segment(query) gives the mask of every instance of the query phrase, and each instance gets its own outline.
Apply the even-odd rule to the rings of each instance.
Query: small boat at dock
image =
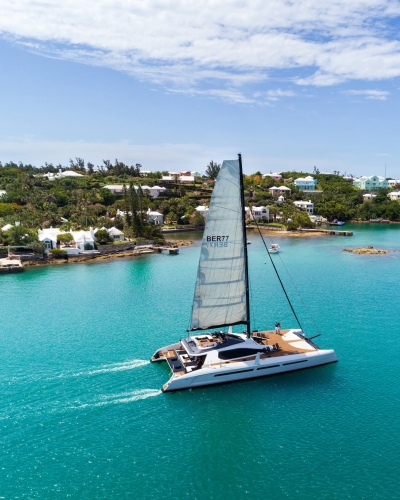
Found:
[[[340,226],[341,226],[345,225],[345,222],[337,220],[338,219],[334,219],[333,221],[329,223],[329,225]]]

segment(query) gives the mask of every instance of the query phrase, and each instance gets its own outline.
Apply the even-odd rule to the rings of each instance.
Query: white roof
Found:
[[[364,194],[363,197],[375,197],[378,195],[371,193],[366,193],[368,194]]]
[[[146,212],[149,214],[147,215],[159,216],[163,216],[163,214],[159,212],[155,211],[148,210],[150,211]]]
[[[283,191],[291,191],[291,189],[285,186],[283,186],[277,187],[275,186],[268,189],[273,190],[278,190],[276,189]]]
[[[105,186],[104,187],[104,188],[109,189],[122,189],[123,187],[123,185],[107,185]]]
[[[162,176],[162,180],[166,181],[170,180],[171,181],[175,179],[170,175],[167,176]]]
[[[258,210],[262,211],[263,210],[267,208],[265,206],[261,206],[257,207],[258,206],[253,206],[252,208],[253,212],[254,210]]]
[[[195,208],[195,210],[200,212],[201,211],[208,211],[209,209],[209,207],[205,206],[199,206]]]
[[[295,182],[298,181],[314,181],[314,178],[310,176],[308,176],[304,178],[297,178]]]
[[[60,171],[60,175],[64,177],[83,177],[83,175],[78,173],[74,171],[67,171],[69,170],[61,172]]]
[[[8,224],[6,225],[1,228],[3,230],[1,231],[6,231],[12,228],[13,226],[12,224]]]
[[[393,195],[399,196],[400,195],[400,191],[393,191],[389,193],[388,196]],[[372,195],[375,196],[377,195]]]
[[[53,241],[57,241],[57,235],[61,233],[60,229],[51,227],[50,228],[40,229],[38,231],[38,237],[39,241],[44,241],[45,239],[49,239]]]
[[[118,229],[114,227],[113,227],[109,229],[106,229],[110,236],[118,236],[123,235],[123,232]]]
[[[179,180],[185,180],[194,182],[194,176],[190,175],[183,175],[179,177]]]
[[[4,196],[2,195],[6,194],[6,191],[4,190],[0,190],[0,196]]]

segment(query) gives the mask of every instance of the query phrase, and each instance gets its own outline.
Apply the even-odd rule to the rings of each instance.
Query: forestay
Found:
[[[203,237],[195,291],[190,330],[207,329],[243,323],[247,323],[246,310],[246,284],[244,240],[242,216],[242,207],[240,181],[240,172],[238,159],[223,162],[216,181],[211,200]]]

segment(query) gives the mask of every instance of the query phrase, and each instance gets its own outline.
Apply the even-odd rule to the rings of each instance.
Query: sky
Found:
[[[80,157],[99,165],[103,159],[118,160],[130,164],[140,163],[145,170],[204,170],[210,160],[221,162],[242,153],[245,172],[313,171],[314,166],[325,172],[339,171],[348,175],[385,175],[400,179],[400,0],[205,0],[201,2],[190,0],[79,0],[2,0],[0,23],[0,160],[29,163],[39,166],[48,163],[67,165],[70,158]]]

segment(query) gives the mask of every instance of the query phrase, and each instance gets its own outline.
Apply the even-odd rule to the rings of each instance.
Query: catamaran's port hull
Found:
[[[304,353],[288,357],[284,356],[269,358],[267,362],[261,362],[257,365],[252,362],[235,363],[234,369],[229,365],[208,366],[196,371],[179,376],[173,375],[169,381],[162,388],[162,392],[171,392],[175,391],[220,384],[282,374],[316,367],[337,362],[338,360],[333,350],[320,350],[312,353]]]

